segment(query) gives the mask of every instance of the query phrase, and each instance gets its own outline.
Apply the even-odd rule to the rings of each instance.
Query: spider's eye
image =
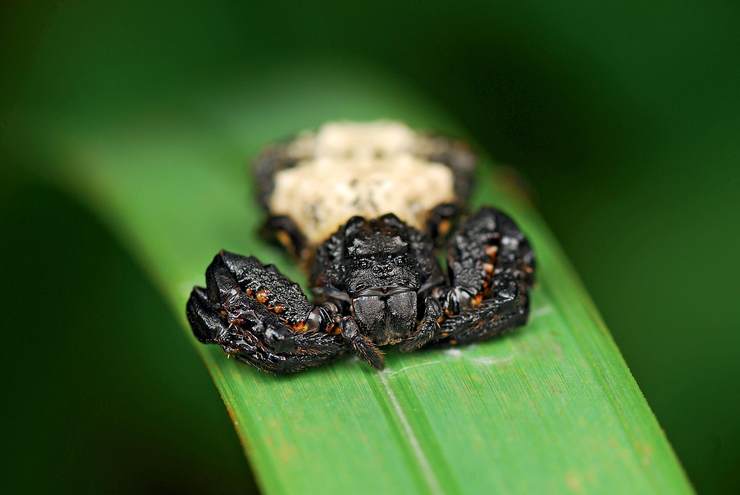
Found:
[[[404,256],[402,255],[398,255],[393,258],[393,262],[397,265],[402,265],[404,262]]]
[[[357,265],[362,269],[366,269],[370,268],[371,264],[370,260],[366,258],[359,258],[357,262]]]

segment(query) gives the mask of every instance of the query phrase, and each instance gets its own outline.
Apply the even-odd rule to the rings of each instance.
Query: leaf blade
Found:
[[[198,347],[224,400],[263,489],[269,494],[314,491],[318,485],[326,492],[443,493],[475,493],[493,488],[499,491],[691,492],[678,462],[599,316],[553,237],[530,204],[512,189],[504,173],[481,169],[474,204],[491,203],[510,211],[532,239],[539,261],[539,286],[534,290],[532,322],[524,329],[510,337],[453,350],[436,350],[405,355],[391,352],[382,375],[351,359],[294,377],[274,378],[224,358],[219,349]],[[455,128],[444,116],[391,82],[363,77],[304,80],[300,92],[271,80],[248,91],[223,90],[223,96],[201,103],[195,99],[162,120],[173,128],[124,126],[60,132],[51,147],[66,152],[69,167],[58,171],[68,187],[81,192],[108,221],[157,280],[187,331],[182,309],[191,285],[202,284],[202,271],[215,251],[222,248],[248,253],[277,264],[293,278],[301,277],[282,255],[251,237],[261,217],[249,192],[242,162],[263,144],[287,133],[337,117],[368,118],[393,117],[431,128]]]

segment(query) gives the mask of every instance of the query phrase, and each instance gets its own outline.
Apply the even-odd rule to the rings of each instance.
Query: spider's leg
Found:
[[[348,350],[348,346],[342,338],[330,333],[334,316],[323,307],[312,307],[299,287],[282,276],[275,267],[262,265],[255,258],[238,256],[231,253],[223,252],[214,258],[206,273],[207,287],[193,289],[187,305],[187,316],[195,335],[201,342],[218,344],[229,354],[262,370],[277,373],[291,373],[322,364]]]
[[[534,281],[535,262],[532,250],[528,241],[510,217],[493,208],[482,208],[461,225],[451,238],[448,247],[448,269],[451,286],[437,289],[433,295],[437,297],[444,311],[438,330],[433,340],[454,343],[465,343],[489,338],[526,323],[529,311],[529,291]]]
[[[446,316],[439,328],[437,341],[446,341],[452,344],[463,344],[495,337],[526,323],[529,312],[528,288],[520,282],[505,276],[494,279],[491,285],[491,295],[485,298],[481,302],[462,309],[459,313]],[[456,293],[452,292],[453,299]]]
[[[529,290],[533,283],[535,262],[530,244],[511,218],[500,211],[492,208],[481,208],[461,226],[453,236],[448,246],[448,268],[451,285],[444,304],[447,317],[440,327],[440,337],[456,342],[462,343],[489,338],[525,323],[529,312]]]
[[[486,290],[486,284],[500,274],[509,274],[523,281],[528,286],[532,285],[534,278],[534,256],[529,242],[510,217],[498,210],[490,207],[483,207],[463,223],[453,236],[448,245],[448,269],[452,287],[464,288],[472,294],[478,294]]]
[[[342,319],[341,326],[341,333],[353,350],[356,355],[378,370],[384,369],[384,357],[382,352],[365,336],[360,333],[358,325],[352,316],[347,316]]]
[[[253,165],[253,169],[259,202],[266,213],[268,217],[261,229],[261,233],[267,240],[281,245],[290,253],[300,259],[305,260],[306,254],[306,240],[301,230],[290,217],[283,215],[273,215],[270,206],[270,199],[275,187],[276,176],[282,171],[293,167],[299,162],[289,154],[290,142],[283,142],[271,146],[264,150],[256,159]]]
[[[454,227],[457,220],[461,212],[461,208],[459,204],[453,203],[444,203],[438,205],[431,210],[426,222],[426,231],[434,242],[435,246],[439,246],[443,244]]]
[[[303,260],[307,259],[307,242],[305,236],[295,222],[289,216],[281,215],[272,215],[267,218],[260,231],[261,235],[270,242],[280,245],[296,258]]]
[[[445,138],[440,136],[436,136],[431,139],[436,142],[435,151],[431,153],[428,157],[432,162],[443,164],[450,168],[453,175],[455,194],[459,201],[465,202],[469,196],[473,181],[476,158],[469,148],[462,142]]]
[[[293,157],[291,157],[289,152],[290,142],[285,141],[268,147],[255,159],[253,166],[253,170],[258,197],[260,204],[269,215],[270,211],[269,204],[269,199],[275,187],[275,177],[280,172],[296,165],[298,161]]]
[[[403,352],[410,352],[420,348],[433,340],[439,335],[440,327],[439,322],[443,316],[443,312],[441,306],[435,298],[430,296],[426,298],[424,316],[418,325],[415,333],[410,339],[401,344],[400,349]]]

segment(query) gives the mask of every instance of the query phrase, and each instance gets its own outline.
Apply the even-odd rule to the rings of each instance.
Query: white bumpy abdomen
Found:
[[[423,148],[428,142],[402,124],[393,122],[376,122],[368,124],[347,123],[326,125],[317,133],[302,136],[294,142],[289,153],[298,158],[297,165],[276,174],[269,205],[272,214],[290,216],[300,227],[311,245],[322,242],[350,217],[358,215],[370,218],[393,212],[410,225],[422,228],[430,210],[438,204],[454,201],[454,180],[451,170],[445,165],[430,161],[424,157]]]

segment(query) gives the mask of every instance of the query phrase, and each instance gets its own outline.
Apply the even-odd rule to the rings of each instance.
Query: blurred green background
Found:
[[[539,207],[581,275],[696,488],[703,493],[740,492],[740,290],[740,228],[740,5],[736,2],[447,2],[401,3],[395,2],[239,3],[137,2],[5,2],[0,9],[0,145],[3,149],[0,193],[5,343],[3,353],[6,411],[3,467],[12,492],[201,493],[253,492],[254,488],[226,414],[203,366],[148,278],[93,215],[73,199],[38,180],[38,163],[18,152],[10,136],[35,113],[89,121],[147,109],[172,95],[240,77],[256,81],[283,68],[320,59],[322,66],[368,65],[399,78],[454,116],[497,161],[514,165],[530,184]]]

